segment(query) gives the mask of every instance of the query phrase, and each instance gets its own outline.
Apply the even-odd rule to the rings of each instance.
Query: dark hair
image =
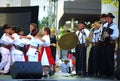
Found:
[[[18,32],[23,31],[23,28],[19,27],[19,29],[18,27],[16,33],[20,33]]]
[[[39,31],[39,29],[38,28],[34,28],[31,33],[32,36],[35,36]]]
[[[48,27],[44,27],[44,31],[48,32],[46,33],[50,35],[50,28]]]
[[[4,24],[2,28],[4,30],[9,28],[11,27],[7,24]]]
[[[17,31],[18,27],[16,26],[11,26],[12,30],[16,31],[14,32],[17,33]]]

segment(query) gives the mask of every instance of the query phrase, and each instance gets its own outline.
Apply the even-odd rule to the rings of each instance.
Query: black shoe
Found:
[[[41,77],[48,77],[48,75],[46,74]]]
[[[55,72],[53,71],[51,71],[47,74],[49,74],[49,76],[53,76]]]
[[[111,79],[115,79],[115,77],[113,76],[108,76],[107,78]]]
[[[108,78],[108,76],[102,75],[100,75],[99,78]]]
[[[10,73],[4,73],[4,75],[10,75]]]
[[[80,76],[85,77],[87,76],[87,74],[83,74]]]
[[[78,76],[82,76],[82,74],[80,73],[75,74]]]
[[[5,73],[0,72],[0,75],[3,75]]]

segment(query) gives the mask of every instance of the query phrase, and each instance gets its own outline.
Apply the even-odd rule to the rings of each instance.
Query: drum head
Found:
[[[76,34],[72,33],[67,33],[63,35],[58,41],[58,43],[60,47],[61,48],[65,50],[70,50],[77,46],[78,40],[78,38]]]

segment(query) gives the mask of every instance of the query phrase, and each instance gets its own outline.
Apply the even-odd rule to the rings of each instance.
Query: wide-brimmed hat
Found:
[[[102,14],[98,17],[101,18],[105,18],[106,16],[106,14]]]
[[[108,17],[115,18],[115,17],[112,13],[108,13],[106,16]]]
[[[66,57],[65,57],[61,59],[63,60],[61,61],[68,62],[69,62],[69,59]]]

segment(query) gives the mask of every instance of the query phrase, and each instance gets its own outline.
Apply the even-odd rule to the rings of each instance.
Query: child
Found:
[[[33,29],[31,33],[31,34],[33,37],[30,42],[30,46],[27,53],[28,59],[28,61],[34,62],[38,62],[38,61],[39,47],[43,45],[43,41],[40,37],[39,39],[39,31],[36,27],[36,29]]]
[[[47,66],[50,70],[49,74],[51,77],[54,73],[53,70],[53,66],[55,63],[51,53],[50,44],[50,29],[48,27],[44,27],[42,30],[43,37],[41,38],[44,40],[44,44],[41,50],[41,62],[43,66],[43,71],[46,78],[47,76],[47,70],[46,72],[47,68]]]
[[[12,36],[10,33],[11,31],[11,27],[6,24],[3,26],[4,33],[1,38],[0,43],[2,44],[0,52],[1,52],[2,58],[0,65],[0,69],[1,71],[4,67],[4,73],[5,75],[9,74],[10,64],[10,50],[13,43],[14,38]]]
[[[13,64],[15,61],[25,61],[24,56],[25,52],[26,54],[25,47],[24,46],[29,42],[25,39],[29,39],[31,38],[27,36],[23,36],[24,32],[22,28],[18,28],[17,31],[17,33],[18,37],[17,35],[15,41],[14,39],[15,51],[14,49],[12,53],[13,57],[12,56],[13,60]]]
[[[69,59],[63,59],[63,63],[60,64],[60,71],[63,73],[70,73],[69,70],[70,66]]]
[[[36,23],[31,23],[29,27],[30,32],[29,33],[27,36],[32,38],[31,39],[33,38],[33,35],[31,35],[33,29],[37,29],[38,28]],[[29,44],[30,44],[30,40],[28,40],[28,44],[26,45],[25,44],[26,49],[26,53],[29,49],[30,45]],[[28,57],[25,53],[24,57],[25,55],[25,61],[28,61]]]

